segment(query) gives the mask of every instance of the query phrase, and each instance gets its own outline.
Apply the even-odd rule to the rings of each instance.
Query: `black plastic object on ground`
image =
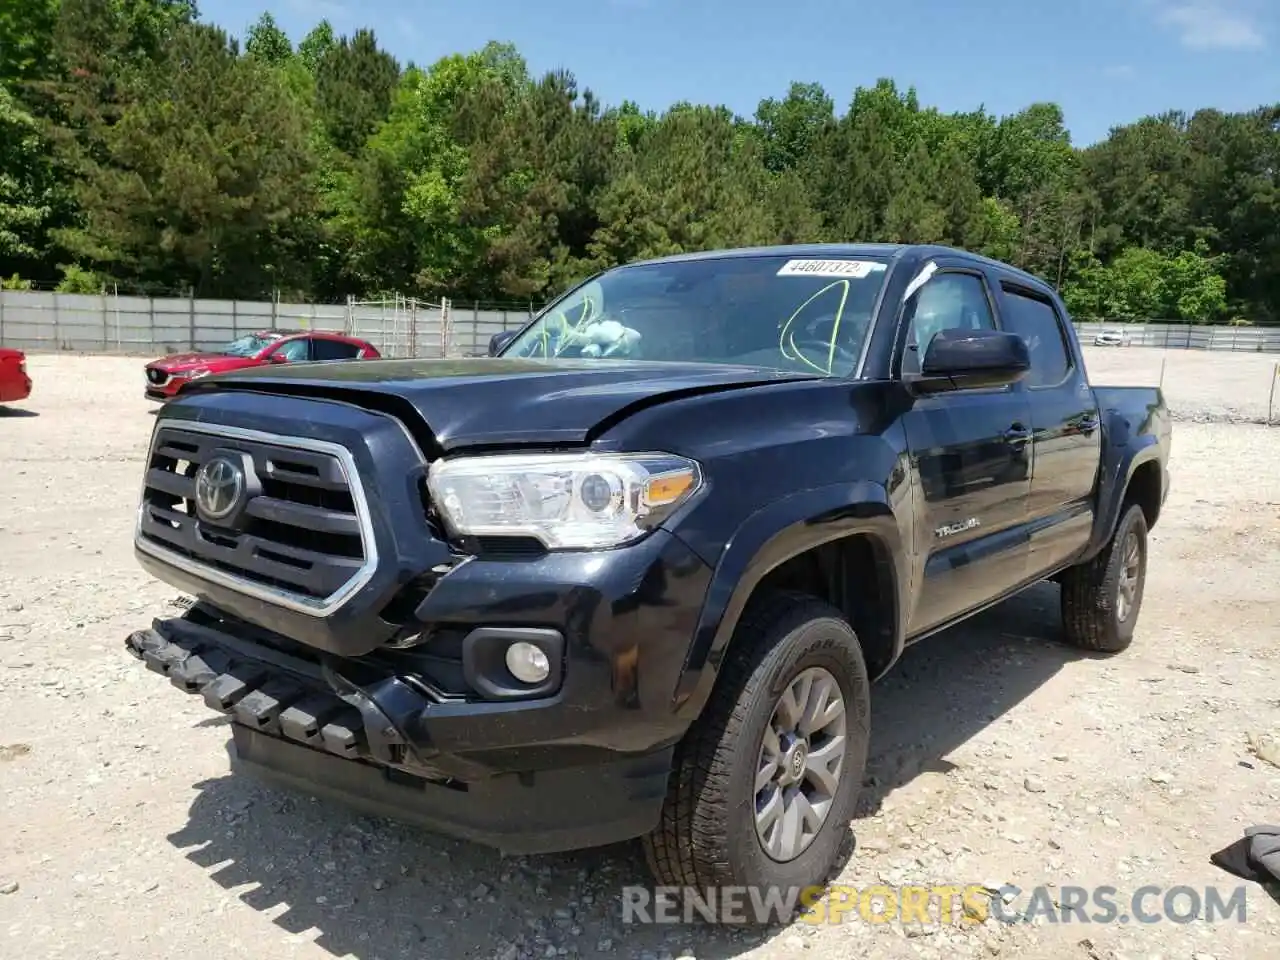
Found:
[[[1280,882],[1280,825],[1261,825],[1247,828],[1243,838],[1211,855],[1210,860],[1216,866],[1240,878],[1261,883]]]

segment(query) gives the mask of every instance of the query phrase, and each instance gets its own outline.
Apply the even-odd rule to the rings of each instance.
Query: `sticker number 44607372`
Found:
[[[856,279],[865,278],[873,272],[886,270],[886,264],[873,261],[843,260],[794,259],[784,264],[778,271],[777,276],[809,276],[833,278],[849,278]]]

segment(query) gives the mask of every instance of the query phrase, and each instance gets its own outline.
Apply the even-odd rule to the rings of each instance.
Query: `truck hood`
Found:
[[[226,389],[341,399],[399,412],[407,401],[444,451],[475,445],[585,442],[606,425],[644,407],[679,397],[777,383],[822,379],[815,374],[787,373],[766,368],[716,364],[588,359],[555,361],[491,358],[449,360],[376,360],[260,367],[200,381],[183,394],[195,396]]]

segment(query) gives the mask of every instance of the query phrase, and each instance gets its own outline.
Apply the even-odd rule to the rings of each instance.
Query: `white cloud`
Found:
[[[1249,12],[1230,0],[1181,0],[1159,12],[1160,22],[1178,32],[1181,43],[1186,47],[1199,50],[1214,49],[1241,50],[1260,49],[1266,46],[1266,38],[1258,22]]]

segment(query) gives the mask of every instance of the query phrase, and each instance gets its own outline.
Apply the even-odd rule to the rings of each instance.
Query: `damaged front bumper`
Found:
[[[232,718],[232,765],[279,785],[335,800],[365,812],[423,826],[432,831],[491,846],[509,854],[536,854],[604,845],[640,836],[656,825],[672,760],[672,748],[535,770],[505,771],[440,748],[432,733],[438,719],[446,723],[471,707],[479,740],[494,722],[505,728],[513,742],[519,719],[509,708],[495,714],[485,705],[452,703],[413,676],[400,676],[374,665],[281,650],[239,637],[201,621],[198,605],[187,617],[156,619],[150,629],[134,632],[125,640],[128,651],[185,693],[201,696],[210,708]]]
[[[158,620],[126,641],[131,653],[232,720],[236,761],[277,780],[511,852],[544,852],[609,843],[648,833],[658,822],[674,750],[699,707],[679,692],[712,570],[682,539],[661,528],[621,549],[549,552],[512,538],[477,538],[464,546],[442,536],[424,486],[427,443],[390,416],[346,401],[238,392],[185,395],[167,408],[153,431],[135,527],[135,555],[149,574],[198,600],[183,616]],[[195,504],[198,471],[216,458],[233,465],[245,492],[230,516],[210,521]],[[504,659],[516,643],[539,645],[551,670],[542,683],[517,681]]]

